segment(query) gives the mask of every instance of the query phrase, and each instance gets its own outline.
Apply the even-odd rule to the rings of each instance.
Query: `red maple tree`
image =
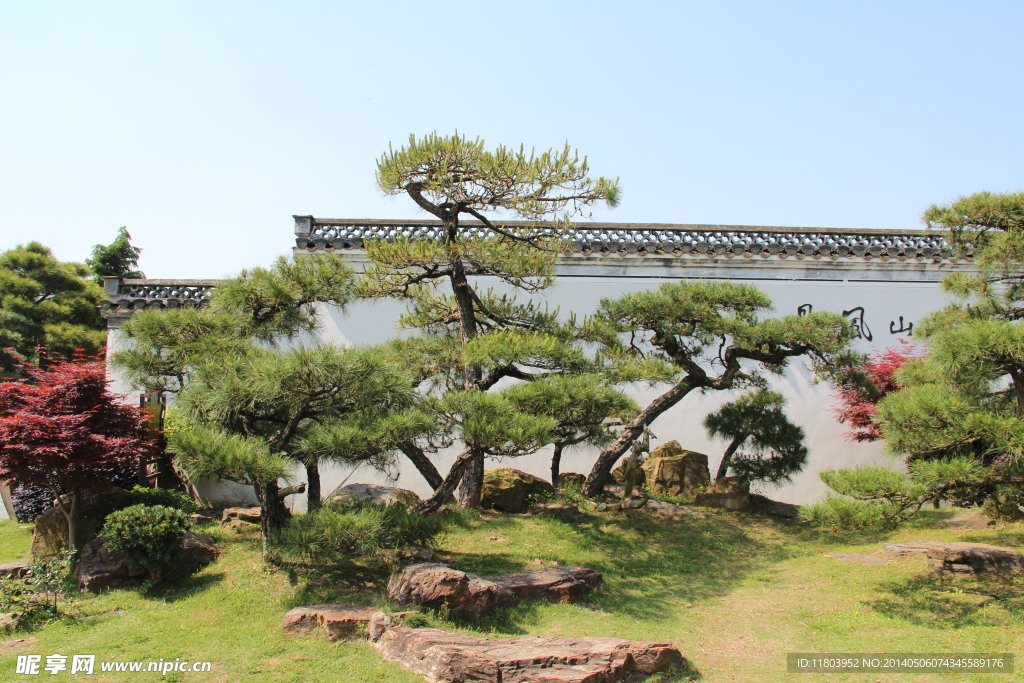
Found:
[[[838,388],[837,393],[839,404],[833,411],[839,422],[851,425],[846,437],[852,441],[865,442],[880,440],[882,436],[879,426],[875,419],[878,402],[885,396],[899,388],[893,377],[894,373],[908,360],[918,355],[918,348],[903,339],[898,339],[899,346],[887,348],[883,353],[872,358],[866,364],[848,375],[848,381]]]
[[[110,487],[110,468],[131,465],[152,450],[152,441],[148,436],[144,414],[140,409],[120,402],[117,396],[109,392],[103,361],[95,358],[81,358],[74,361],[57,361],[45,368],[25,366],[27,381],[0,382],[0,478],[21,484],[44,486],[52,491],[59,507],[68,520],[69,549],[75,550],[77,506],[81,491],[103,489]],[[61,490],[69,492],[62,501]]]

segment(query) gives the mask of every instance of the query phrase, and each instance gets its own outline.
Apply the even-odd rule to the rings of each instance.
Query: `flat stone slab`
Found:
[[[291,634],[308,635],[318,628],[322,628],[326,631],[329,640],[338,640],[352,636],[367,637],[369,633],[369,624],[375,619],[386,620],[390,623],[401,622],[407,617],[420,613],[416,611],[394,612],[387,616],[377,608],[328,604],[293,608],[283,616],[283,632]]]
[[[514,683],[599,683],[631,680],[650,675],[672,665],[683,665],[685,661],[678,649],[667,643],[629,641],[615,638],[583,638],[565,639],[530,636],[526,637],[492,639],[463,635],[430,628],[410,628],[391,625],[383,614],[370,625],[371,641],[383,657],[402,664],[432,681]]]
[[[570,566],[557,566],[510,575],[490,578],[490,580],[512,593],[518,601],[545,599],[552,603],[572,602],[591,592],[602,580],[602,576],[596,571],[580,567]]]
[[[865,555],[852,553],[834,553],[825,556],[827,557],[848,563],[871,565],[888,565],[893,564],[891,561],[881,558],[869,555]]]
[[[900,556],[915,554],[923,554],[933,562],[937,570],[947,572],[984,574],[1014,574],[1024,572],[1024,557],[1012,548],[975,543],[957,542],[917,541],[904,543],[885,545],[885,551]]]
[[[463,616],[478,617],[500,607],[511,607],[523,600],[546,599],[553,603],[572,602],[593,590],[602,581],[601,574],[589,569],[570,566],[551,567],[509,575],[486,578],[458,570],[441,563],[422,563],[405,567],[394,573],[389,581],[387,591],[389,599],[397,606],[415,605],[436,609],[445,604],[452,613]]]
[[[246,508],[238,507],[227,508],[222,511],[221,518],[221,523],[224,524],[234,520],[238,520],[259,525],[260,521],[261,508],[257,507]]]
[[[294,608],[283,616],[283,629],[284,633],[307,635],[319,627],[325,628],[329,640],[339,640],[355,635],[366,635],[370,619],[381,610],[374,608],[328,604],[319,605]]]
[[[688,515],[702,517],[706,516],[706,511],[704,510],[666,502],[654,499],[648,499],[647,503],[642,509],[651,513],[656,516],[668,519],[673,519]]]

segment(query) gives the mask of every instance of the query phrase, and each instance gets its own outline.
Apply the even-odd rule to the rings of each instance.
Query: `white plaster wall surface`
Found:
[[[775,315],[795,314],[802,305],[817,311],[849,312],[849,317],[861,320],[863,336],[855,345],[862,351],[880,351],[909,336],[907,326],[945,305],[945,298],[936,282],[801,280],[750,280],[773,300]],[[762,492],[785,502],[804,503],[820,498],[827,489],[818,477],[818,471],[878,462],[898,466],[898,462],[882,453],[881,445],[857,443],[845,439],[845,427],[836,422],[831,411],[835,403],[833,387],[815,382],[802,360],[796,360],[784,376],[772,379],[773,388],[786,396],[790,418],[805,429],[810,453],[808,466],[791,483],[774,489],[762,488]],[[656,443],[676,439],[686,448],[706,453],[713,472],[727,444],[708,439],[701,424],[704,416],[737,395],[733,392],[693,393],[657,419],[652,427]],[[403,305],[393,300],[356,303],[345,313],[332,309],[322,311],[322,339],[354,345],[374,344],[394,336]],[[586,314],[594,311],[601,299],[660,286],[667,278],[562,277],[548,290],[535,296],[566,313]],[[389,483],[387,477],[365,466],[353,474],[346,468],[329,466],[322,469],[325,492],[342,482]],[[488,459],[488,467],[511,466],[548,479],[550,456],[549,447],[529,457]],[[563,455],[562,471],[588,472],[598,451],[576,448]],[[397,484],[423,495],[430,489],[412,466],[398,461]],[[643,405],[667,388],[632,385],[625,390]],[[437,466],[443,473],[453,459],[452,452],[439,457]]]

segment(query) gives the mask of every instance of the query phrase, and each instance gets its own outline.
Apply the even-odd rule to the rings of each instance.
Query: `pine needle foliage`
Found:
[[[591,176],[587,160],[569,146],[540,153],[500,146],[489,150],[482,139],[434,134],[411,136],[405,146],[389,149],[377,162],[377,183],[387,195],[404,195],[441,223],[436,239],[397,239],[370,241],[364,245],[371,263],[359,288],[364,296],[399,298],[409,303],[401,324],[425,334],[424,344],[441,352],[431,359],[406,347],[393,349],[417,358],[414,366],[437,400],[427,404],[435,412],[438,430],[407,445],[402,451],[421,462],[430,454],[461,439],[468,449],[441,483],[425,467],[418,465],[437,490],[424,509],[436,509],[462,480],[460,503],[478,507],[482,485],[484,458],[488,455],[522,455],[553,442],[558,419],[543,411],[537,413],[515,412],[503,394],[510,379],[533,384],[550,374],[581,374],[594,369],[554,310],[531,301],[520,302],[512,292],[536,293],[553,284],[555,263],[571,220],[601,202],[615,207],[620,195],[618,180]],[[483,276],[503,287],[503,292],[479,286]],[[504,223],[513,220],[535,222],[528,227]],[[579,394],[577,401],[590,401],[589,395]]]
[[[717,471],[716,479],[724,479],[731,469],[733,475],[747,482],[762,481],[773,484],[787,482],[805,466],[808,454],[803,429],[791,422],[785,412],[785,398],[777,392],[758,390],[743,395],[706,416],[703,423],[709,436],[731,440]]]
[[[819,375],[830,376],[859,359],[848,350],[854,333],[851,323],[838,314],[818,312],[803,316],[767,317],[771,309],[771,299],[753,286],[723,282],[672,282],[650,291],[631,293],[617,299],[603,299],[597,314],[581,323],[580,336],[598,345],[598,360],[616,374],[624,361],[629,362],[621,376],[671,385],[667,390],[651,402],[623,428],[617,439],[603,450],[587,478],[582,492],[589,497],[599,494],[616,461],[657,417],[694,391],[765,389],[767,376],[782,374],[792,358],[805,358]]]

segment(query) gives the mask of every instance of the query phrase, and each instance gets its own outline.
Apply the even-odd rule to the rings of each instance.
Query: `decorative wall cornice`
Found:
[[[878,230],[850,230],[830,228],[796,228],[760,226],[590,223],[575,223],[565,236],[567,244],[566,256],[612,256],[649,255],[727,259],[742,256],[770,259],[805,258],[832,260],[941,262],[950,260],[952,253],[939,231]],[[437,240],[444,225],[439,220],[320,219],[310,216],[295,216],[295,243],[298,251],[361,251],[367,240],[404,238]],[[479,222],[464,222],[459,229],[467,237],[493,234]],[[499,225],[515,230],[531,230],[539,234],[552,232],[530,222],[506,222]]]
[[[218,284],[219,280],[133,279],[104,278],[104,290],[109,299],[100,303],[100,312],[103,317],[109,319],[126,318],[136,311],[150,309],[161,309],[185,307],[202,307],[207,305],[209,292]]]

